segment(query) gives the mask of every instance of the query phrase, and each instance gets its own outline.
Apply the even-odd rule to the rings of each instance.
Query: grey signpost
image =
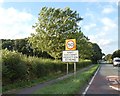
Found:
[[[68,62],[67,64],[67,75],[68,73]]]
[[[74,76],[76,73],[76,62],[74,62]]]

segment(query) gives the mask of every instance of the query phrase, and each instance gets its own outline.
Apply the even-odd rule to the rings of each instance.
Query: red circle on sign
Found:
[[[69,40],[66,44],[67,48],[71,50],[73,49],[75,45],[73,40]]]

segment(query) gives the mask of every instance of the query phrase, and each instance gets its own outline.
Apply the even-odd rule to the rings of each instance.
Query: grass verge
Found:
[[[5,93],[11,92],[17,90],[27,87],[31,87],[38,84],[38,83],[42,83],[47,81],[50,80],[57,78],[65,74],[66,73],[58,73],[54,74],[53,76],[53,74],[43,77],[39,79],[36,79],[29,81],[15,82],[17,83],[7,85],[7,86],[2,87],[2,92]]]
[[[99,65],[94,65],[94,67],[93,67],[87,71],[81,72],[83,73],[78,72],[75,76],[72,76],[68,78],[53,84],[54,85],[49,85],[41,89],[38,89],[37,92],[36,90],[34,94],[76,94],[79,90],[80,92],[80,90],[90,79],[93,75],[94,73],[97,69]]]

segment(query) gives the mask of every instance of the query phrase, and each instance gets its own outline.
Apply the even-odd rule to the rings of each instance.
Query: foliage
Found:
[[[7,83],[11,83],[16,81],[19,80],[23,80],[26,76],[26,68],[27,66],[23,63],[22,58],[23,60],[22,54],[19,53],[14,51],[14,52],[9,51],[7,50],[3,50],[2,53],[2,72],[3,86],[7,81]]]
[[[33,48],[37,48],[39,50],[45,51],[49,54],[56,59],[61,58],[62,54],[63,49],[64,51],[65,45],[65,41],[66,39],[70,39],[72,38],[77,39],[77,41],[84,37],[84,36],[79,27],[77,24],[82,19],[76,11],[73,11],[69,8],[62,9],[58,8],[59,9],[43,7],[39,14],[38,21],[33,27],[34,29],[35,27],[36,33],[31,35],[33,36],[29,38],[29,42],[32,43]]]
[[[92,63],[97,63],[97,61],[102,59],[103,54],[101,49],[100,48],[98,44],[94,43],[92,43],[93,48],[92,46],[93,52],[91,55],[91,60],[94,62]]]
[[[19,52],[23,54],[26,54],[28,56],[34,56],[46,58],[53,58],[48,54],[47,53],[47,52],[38,51],[38,50],[32,48],[28,41],[28,38],[23,38],[25,39],[17,39],[13,40],[7,39],[2,39],[2,49],[7,49],[11,51],[15,51],[14,50]]]
[[[82,41],[81,39],[78,45],[79,47],[78,46],[79,50],[80,58],[83,59],[87,59],[91,60],[91,57],[93,53],[93,48],[92,43],[87,41],[86,39],[82,39]]]
[[[8,48],[7,49],[12,51],[14,48],[14,40],[7,39],[6,41],[6,39],[2,39],[2,49]]]
[[[46,53],[48,52],[43,51],[45,52],[40,51],[36,49],[34,49],[32,48],[30,43],[28,42],[28,38],[23,38],[25,39],[18,39],[12,40],[6,39],[8,40],[4,39],[2,41],[2,49],[7,49],[13,51],[15,50],[22,53],[22,54],[26,54],[28,56],[35,56],[45,58],[49,58],[54,59],[48,54]],[[80,37],[78,36],[83,36],[84,35],[81,33],[80,32],[77,36],[77,33],[76,36],[77,38],[76,39],[78,44],[77,45],[77,50],[79,50],[79,55],[81,56],[78,56],[82,59],[88,59],[94,61],[96,61],[100,59],[101,57],[99,56],[102,56],[101,52],[102,51],[94,48],[93,47],[93,43],[89,42],[87,37],[84,36],[84,37]],[[98,44],[97,46],[99,47]],[[79,34],[82,34],[80,35]]]
[[[115,51],[114,51],[111,58],[114,59],[112,58],[119,57],[120,59],[120,49],[119,49]]]
[[[112,54],[107,54],[104,58],[108,63],[112,63]]]
[[[13,51],[9,51],[7,49],[3,50],[2,51],[2,72],[3,86],[5,86],[9,84],[14,83],[17,81],[23,82],[21,81],[27,81],[25,80],[29,81],[33,80],[34,77],[34,79],[41,78],[42,78],[49,75],[59,73],[65,73],[66,71],[66,64],[60,61],[61,60],[56,60],[46,59],[35,57],[29,57],[31,56],[27,57],[26,55],[22,55],[21,53],[15,51],[11,52]],[[77,69],[80,68],[85,67],[91,64],[91,61],[81,61],[77,63]],[[69,71],[73,71],[73,64],[69,64]]]
[[[29,55],[27,56],[31,55],[32,57],[33,53],[33,50],[28,42],[27,43],[28,39],[26,38],[24,39],[18,39],[14,40],[15,46],[14,45],[16,51],[17,50],[18,52],[22,52],[24,54]]]
[[[79,50],[80,58],[85,59],[91,59],[95,64],[98,60],[102,59],[102,53],[100,48],[97,44],[89,42],[88,36],[87,38],[81,31],[81,29],[78,25],[78,23],[84,18],[81,18],[77,12],[72,10],[69,8],[62,9],[58,8],[59,9],[43,7],[39,14],[38,21],[38,22],[32,27],[35,28],[36,32],[35,34],[31,34],[31,37],[29,37],[29,41],[32,45],[32,47],[37,49],[38,50],[46,51],[49,54],[54,58],[56,59],[60,59],[62,56],[62,51],[64,50],[65,46],[65,40],[68,39],[76,39],[77,45],[77,50]]]

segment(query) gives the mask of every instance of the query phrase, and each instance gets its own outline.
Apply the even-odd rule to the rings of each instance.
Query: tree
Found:
[[[106,58],[104,59],[110,63],[112,63],[112,54],[108,54],[103,58]]]
[[[17,51],[23,53],[21,54],[25,54],[29,56],[29,55],[33,55],[33,50],[31,46],[28,42],[28,39],[26,38],[22,39],[17,39],[13,42],[15,42],[15,46]]]
[[[8,48],[7,49],[12,51],[14,48],[14,41],[9,39],[8,40],[2,39],[2,49]]]
[[[119,49],[115,51],[114,51],[112,55],[112,59],[116,57],[119,57],[120,59],[120,49]]]
[[[32,50],[33,50],[27,41],[28,41],[26,37],[25,39],[14,39],[16,40],[4,39],[2,41],[2,49],[6,49],[6,48],[11,51],[15,50],[24,54],[28,55],[32,55]]]
[[[46,58],[52,58],[50,55],[45,52],[39,51],[35,49],[32,48],[31,45],[30,43],[29,45],[28,38],[23,38],[25,39],[17,39],[13,40],[7,39],[2,39],[2,49],[7,49],[11,51],[15,50],[19,52],[28,56],[34,56]]]
[[[78,51],[79,49],[80,58],[83,59],[89,59],[90,60],[93,53],[92,44],[92,43],[87,40],[85,38],[80,40],[78,46],[79,46],[78,49],[79,47]]]
[[[93,62],[93,63],[97,63],[97,61],[102,59],[103,54],[101,49],[100,48],[98,44],[94,43],[92,44],[93,48],[93,52],[91,58]]]
[[[39,14],[38,21],[33,27],[34,29],[35,27],[36,32],[35,34],[31,34],[31,38],[30,36],[29,41],[32,45],[32,47],[37,49],[38,50],[46,51],[49,54],[56,59],[57,59],[61,58],[62,54],[63,49],[64,51],[65,45],[65,40],[68,39],[77,39],[77,42],[81,40],[84,36],[80,29],[82,29],[78,26],[78,22],[82,20],[82,19],[76,11],[73,11],[69,8],[62,9],[58,8],[59,9],[43,7]]]

